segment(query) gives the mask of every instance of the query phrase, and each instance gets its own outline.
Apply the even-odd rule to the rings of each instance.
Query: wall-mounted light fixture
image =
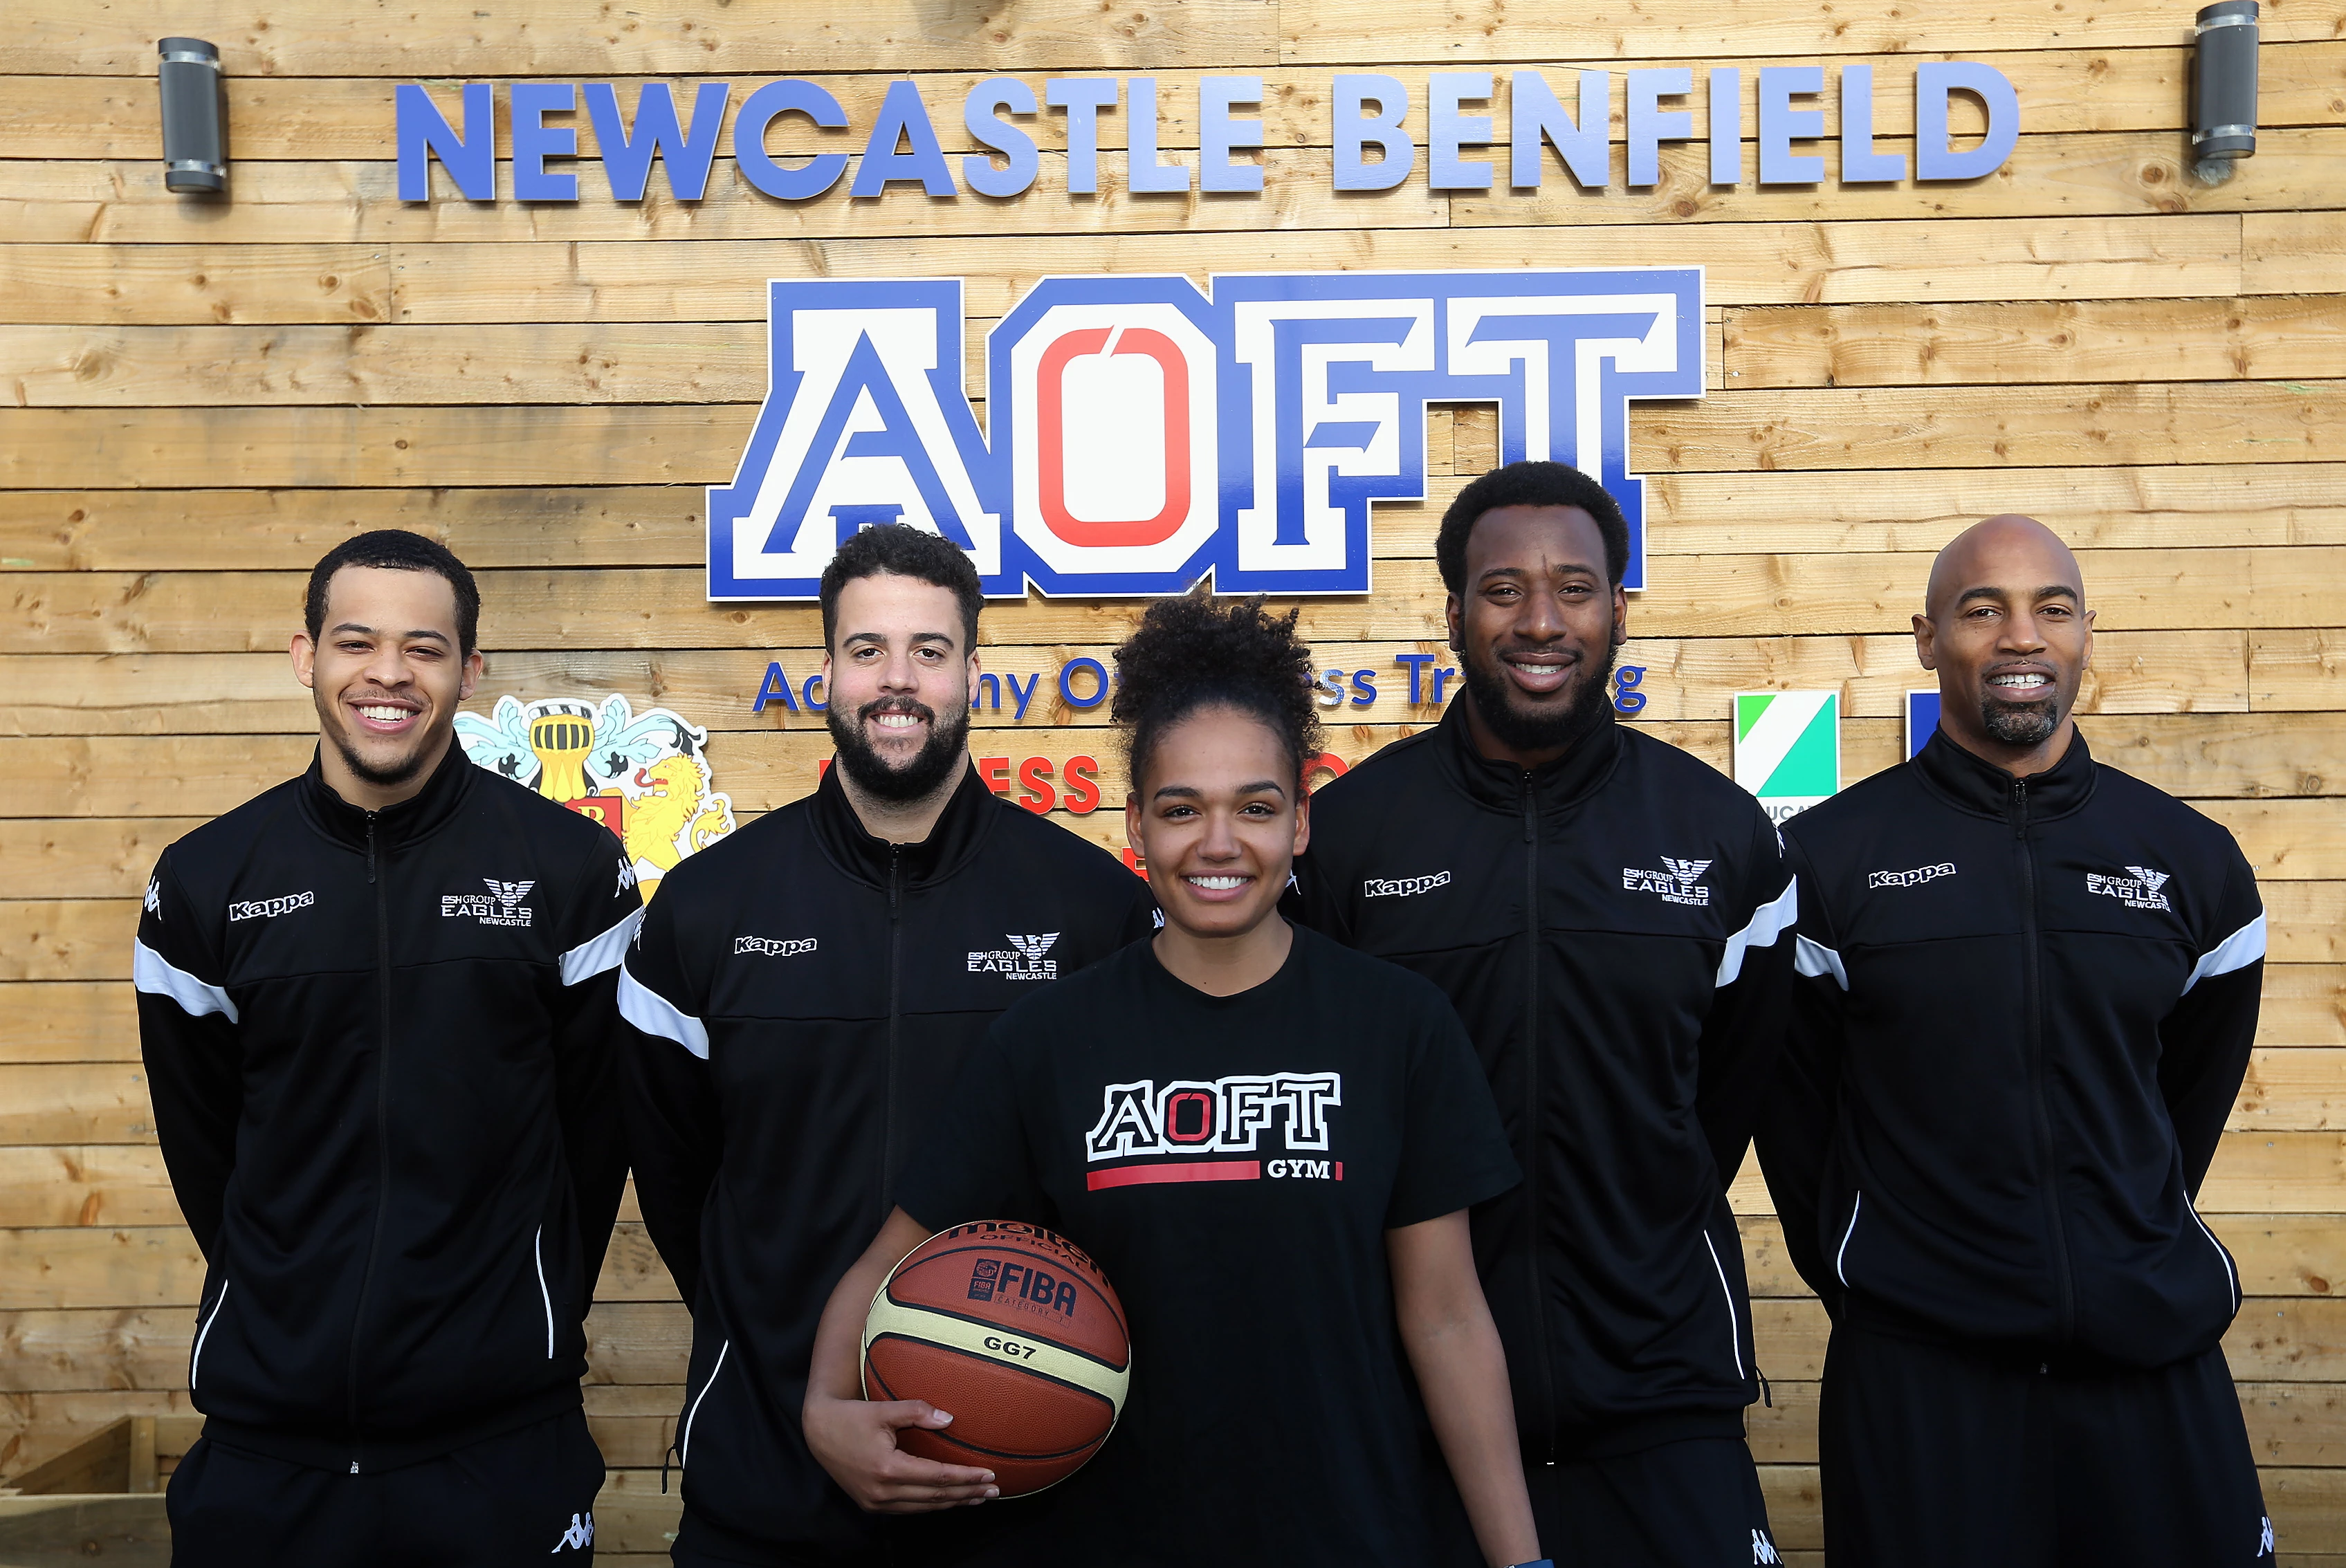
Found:
[[[2196,173],[2205,183],[2218,184],[2231,177],[2235,160],[2254,155],[2256,142],[2259,0],[2220,0],[2198,11],[2193,73],[2192,147]]]
[[[225,189],[227,158],[224,101],[219,51],[212,43],[190,37],[167,37],[158,41],[159,72],[166,189],[184,193],[219,193]]]

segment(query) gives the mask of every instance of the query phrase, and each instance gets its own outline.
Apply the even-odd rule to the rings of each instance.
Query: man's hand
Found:
[[[917,1513],[979,1503],[1000,1495],[992,1471],[944,1464],[904,1452],[897,1446],[896,1432],[905,1428],[944,1429],[953,1417],[921,1400],[882,1402],[826,1397],[811,1390],[802,1410],[803,1431],[812,1454],[860,1508],[876,1512]]]

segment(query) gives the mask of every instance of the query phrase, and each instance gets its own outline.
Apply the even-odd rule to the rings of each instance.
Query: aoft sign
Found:
[[[841,538],[865,524],[900,521],[936,530],[971,551],[989,595],[1138,596],[1180,591],[1209,572],[1220,592],[1362,593],[1370,589],[1369,518],[1374,502],[1423,497],[1428,402],[1495,403],[1502,460],[1554,459],[1596,476],[1619,501],[1633,530],[1628,586],[1644,585],[1642,484],[1628,469],[1628,411],[1633,399],[1701,395],[1701,282],[1699,269],[1421,273],[1266,274],[1216,277],[1206,291],[1181,277],[1045,279],[987,334],[984,426],[964,385],[963,289],[958,280],[771,281],[770,386],[733,483],[709,490],[709,591],[711,599],[811,599]]]

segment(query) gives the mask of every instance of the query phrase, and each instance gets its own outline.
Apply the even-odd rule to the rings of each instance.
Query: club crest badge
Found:
[[[614,694],[597,703],[566,699],[521,700],[512,695],[500,696],[489,715],[459,713],[454,728],[469,759],[600,821],[621,839],[647,900],[678,861],[735,830],[732,801],[714,788],[712,770],[706,758],[707,730],[662,708],[636,712],[626,697]]]

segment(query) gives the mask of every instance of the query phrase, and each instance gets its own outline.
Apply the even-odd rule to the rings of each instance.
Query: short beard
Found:
[[[1526,712],[1515,706],[1504,677],[1475,652],[1462,652],[1462,677],[1477,713],[1493,736],[1514,750],[1527,753],[1567,749],[1601,726],[1608,718],[1613,702],[1609,682],[1618,651],[1608,643],[1600,665],[1566,707],[1559,710]]]
[[[1984,696],[1981,700],[1982,723],[1988,736],[2001,744],[2018,747],[2035,747],[2048,740],[2058,728],[2061,718],[2059,698],[2054,697],[2025,704],[2012,704]]]
[[[826,713],[826,726],[836,748],[840,765],[860,790],[879,800],[902,805],[923,799],[934,793],[964,765],[970,711],[964,703],[950,719],[941,719],[925,706],[884,698],[864,706],[851,717],[833,708]],[[901,767],[891,766],[864,738],[861,725],[882,711],[910,711],[928,719],[930,736],[913,759]]]
[[[338,712],[330,710],[329,699],[321,693],[312,698],[321,719],[321,735],[334,746],[353,775],[367,785],[379,789],[396,789],[410,783],[423,771],[426,757],[432,750],[435,734],[428,729],[421,734],[413,748],[405,756],[385,766],[367,762],[343,735]]]

